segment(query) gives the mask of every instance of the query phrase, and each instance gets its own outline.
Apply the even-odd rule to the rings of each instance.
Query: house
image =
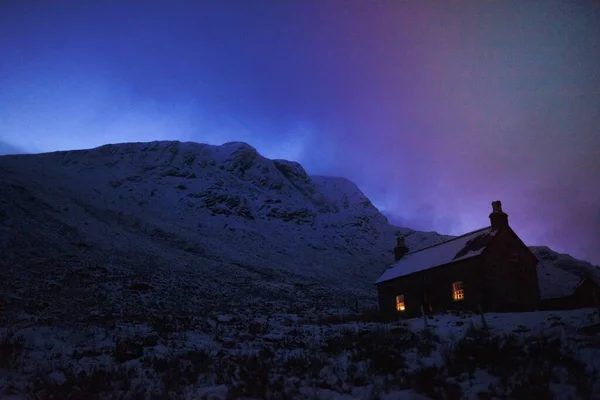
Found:
[[[403,237],[397,237],[397,245],[394,250],[395,261],[380,277],[376,282],[378,293],[380,310],[385,313],[393,313],[409,316],[419,316],[422,312],[431,313],[449,310],[518,311],[536,310],[540,304],[540,293],[537,271],[537,258],[510,227],[508,221],[508,215],[504,212],[500,201],[493,201],[492,212],[489,216],[490,225],[444,242],[413,252],[407,248]]]

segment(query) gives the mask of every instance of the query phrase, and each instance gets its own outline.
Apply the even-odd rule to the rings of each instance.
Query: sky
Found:
[[[471,1],[433,2],[390,0],[115,1],[1,0],[0,5],[0,153],[50,151],[93,147],[108,143],[161,140],[177,140],[219,144],[231,141],[246,141],[268,157],[298,160],[310,174],[344,176],[354,181],[391,222],[421,230],[458,235],[487,225],[492,201],[501,200],[512,227],[528,245],[542,244],[600,265],[600,3],[596,1]]]

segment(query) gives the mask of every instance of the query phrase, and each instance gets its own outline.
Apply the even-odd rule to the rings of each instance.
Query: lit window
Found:
[[[404,295],[397,295],[396,298],[396,310],[400,312],[403,311],[405,311],[405,308]]]
[[[454,301],[456,301],[464,299],[464,292],[462,280],[458,282],[454,282],[452,285],[453,291],[453,297]]]

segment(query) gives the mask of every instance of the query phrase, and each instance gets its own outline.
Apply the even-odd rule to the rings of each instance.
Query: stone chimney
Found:
[[[394,253],[395,261],[401,260],[400,259],[409,251],[408,247],[406,247],[405,243],[405,239],[404,237],[399,235],[398,237],[397,235],[397,244],[395,248],[394,249]]]
[[[490,204],[492,204],[492,212],[489,216],[491,223],[492,230],[498,230],[503,228],[508,227],[508,215],[502,211],[502,206],[501,201],[494,201]]]

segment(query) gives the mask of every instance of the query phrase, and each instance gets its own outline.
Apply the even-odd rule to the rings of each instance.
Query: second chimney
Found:
[[[405,239],[404,237],[399,235],[398,237],[397,235],[397,244],[395,248],[394,249],[394,253],[395,261],[397,261],[401,259],[409,250],[405,243]]]

